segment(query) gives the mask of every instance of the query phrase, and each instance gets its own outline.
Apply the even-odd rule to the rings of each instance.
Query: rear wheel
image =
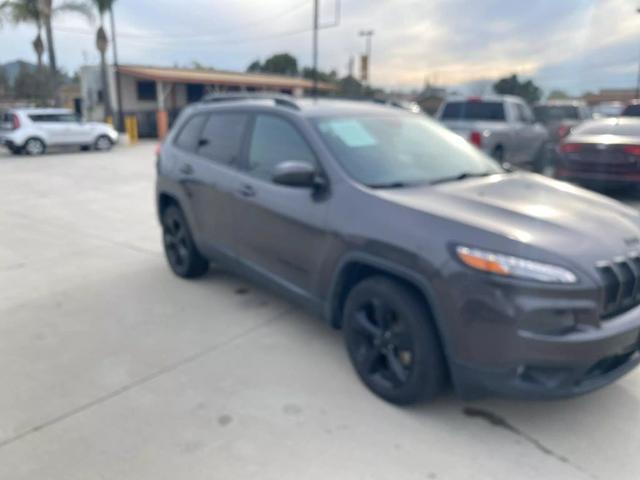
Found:
[[[103,136],[98,137],[94,143],[94,149],[98,151],[106,151],[110,150],[113,146],[113,143],[109,137],[105,135],[101,135]]]
[[[29,138],[25,143],[22,149],[26,154],[34,156],[37,155],[41,155],[45,153],[46,147],[43,141],[37,138]]]
[[[346,345],[353,365],[361,380],[373,393],[394,404],[403,405],[434,398],[442,388],[445,376],[445,363],[438,336],[425,303],[415,292],[401,283],[386,277],[379,276],[367,279],[355,286],[348,296],[344,309],[343,326]]]
[[[186,220],[181,210],[176,206],[172,205],[165,210],[162,216],[163,244],[166,256],[169,264],[173,272],[177,275],[184,278],[195,278],[203,275],[209,270],[209,263],[207,259],[202,256],[194,244],[193,239]]]

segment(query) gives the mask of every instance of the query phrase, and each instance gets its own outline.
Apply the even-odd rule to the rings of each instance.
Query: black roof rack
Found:
[[[223,102],[229,102],[247,100],[272,100],[276,105],[297,110],[301,109],[292,97],[284,94],[260,92],[234,92],[232,93],[215,93],[204,96],[202,102],[208,103]]]

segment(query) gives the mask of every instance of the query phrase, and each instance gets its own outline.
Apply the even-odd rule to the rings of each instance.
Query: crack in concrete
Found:
[[[30,435],[43,430],[115,398],[136,388],[152,381],[164,375],[203,358],[208,355],[244,338],[249,335],[267,326],[276,319],[281,318],[295,311],[292,307],[287,307],[257,325],[251,327],[221,343],[216,344],[140,378],[135,381],[70,410],[10,437],[0,441],[0,449],[16,442]]]
[[[567,457],[556,452],[534,437],[512,425],[504,418],[492,412],[483,409],[472,407],[464,407],[463,414],[471,418],[479,418],[496,427],[504,429],[520,437],[545,455],[550,456],[560,462],[570,466],[580,472],[593,479],[599,478],[575,464]]]

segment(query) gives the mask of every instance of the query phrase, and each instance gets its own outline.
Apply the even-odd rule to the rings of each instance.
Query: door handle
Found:
[[[245,185],[240,188],[238,193],[243,197],[248,198],[255,197],[256,193],[255,189],[250,185]]]
[[[180,172],[181,173],[185,175],[191,175],[195,172],[194,171],[193,167],[189,164],[185,164],[181,166],[179,170]]]

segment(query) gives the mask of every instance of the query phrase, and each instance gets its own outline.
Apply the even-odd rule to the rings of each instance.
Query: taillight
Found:
[[[482,146],[482,135],[480,132],[474,131],[470,133],[470,142],[479,148],[483,147]]]
[[[640,156],[640,145],[629,145],[624,147],[624,152],[631,155],[636,156]]]
[[[560,126],[559,126],[557,130],[557,134],[558,138],[564,138],[569,135],[571,131],[571,127],[564,125]]]
[[[18,130],[20,127],[21,126],[20,121],[17,115],[14,114],[12,117],[12,129],[14,130]]]
[[[573,143],[565,143],[560,146],[560,151],[563,153],[575,153],[580,151],[582,147],[582,145]]]

